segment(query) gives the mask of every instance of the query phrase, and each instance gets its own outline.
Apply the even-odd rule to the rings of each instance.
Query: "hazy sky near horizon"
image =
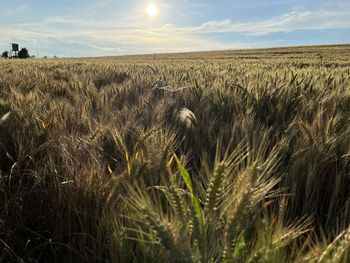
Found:
[[[17,0],[15,6],[12,1],[2,1],[0,12],[0,50],[8,50],[12,42],[18,43],[23,47],[27,47],[31,54],[43,56],[96,56],[149,53],[212,50],[300,45],[350,43],[350,0],[219,0],[175,0],[59,0]],[[151,1],[158,7],[158,14],[152,18],[147,15],[146,8]]]

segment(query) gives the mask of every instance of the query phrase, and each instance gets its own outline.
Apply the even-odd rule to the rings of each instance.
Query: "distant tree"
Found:
[[[30,57],[28,50],[26,48],[22,48],[18,53],[18,57],[21,59],[25,59]]]
[[[8,51],[4,51],[4,53],[3,51],[1,57],[4,58],[8,58],[9,56],[9,52]]]

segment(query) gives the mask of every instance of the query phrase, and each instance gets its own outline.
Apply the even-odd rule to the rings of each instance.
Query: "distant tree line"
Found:
[[[3,51],[1,57],[4,58],[16,58],[25,59],[30,57],[30,55],[28,49],[24,48],[21,48],[15,56],[11,56],[10,52],[5,50],[4,53]]]

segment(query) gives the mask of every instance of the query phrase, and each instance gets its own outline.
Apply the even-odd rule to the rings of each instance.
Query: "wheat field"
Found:
[[[350,45],[335,46],[299,47],[268,49],[95,58],[57,59],[0,60],[0,262],[277,262],[350,262]]]

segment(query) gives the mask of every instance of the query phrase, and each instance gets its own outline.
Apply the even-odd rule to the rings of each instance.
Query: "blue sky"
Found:
[[[132,54],[232,49],[300,45],[350,43],[350,0],[224,0],[211,1],[207,0],[107,0],[15,0],[16,6],[13,1],[2,1],[0,12],[0,50],[10,49],[9,43],[17,42],[23,47],[27,47],[32,54],[42,56],[98,56]],[[152,1],[159,9],[158,15],[151,19],[145,11],[147,6]]]

